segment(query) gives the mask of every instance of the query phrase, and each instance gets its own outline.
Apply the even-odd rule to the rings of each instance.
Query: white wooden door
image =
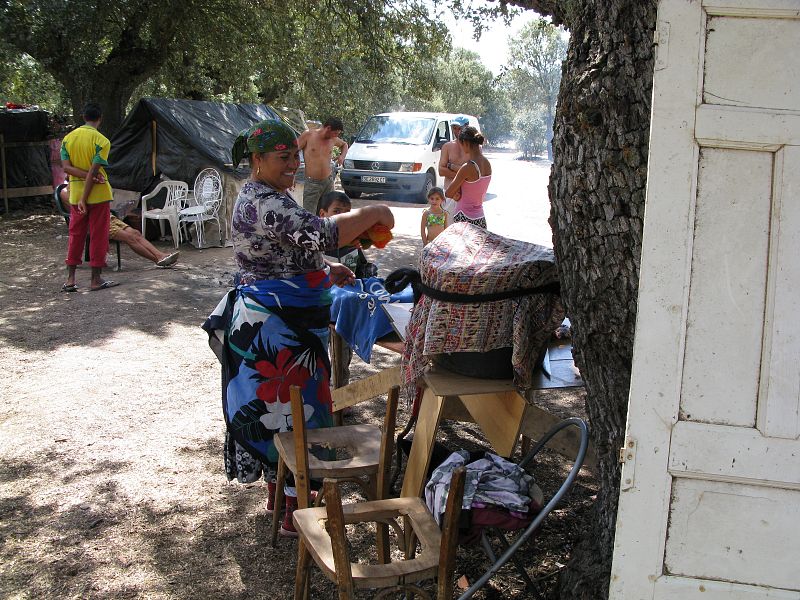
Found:
[[[611,599],[745,600],[800,597],[800,0],[661,0],[659,8],[649,168],[637,322],[625,452],[610,593]]]

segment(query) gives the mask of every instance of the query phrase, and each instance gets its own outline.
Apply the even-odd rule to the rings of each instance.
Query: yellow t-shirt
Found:
[[[61,152],[61,160],[69,160],[73,166],[86,171],[95,163],[101,165],[99,172],[106,179],[105,183],[94,183],[87,201],[88,205],[111,201],[112,197],[112,190],[103,167],[108,165],[108,157],[110,149],[110,141],[96,129],[88,125],[84,125],[67,134],[62,141]],[[84,180],[70,175],[70,204],[77,205],[83,193],[84,187]]]

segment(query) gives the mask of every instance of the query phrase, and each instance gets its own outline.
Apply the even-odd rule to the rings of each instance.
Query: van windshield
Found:
[[[395,115],[379,115],[371,117],[362,128],[357,137],[355,142],[368,143],[383,143],[417,145],[427,144],[431,138],[436,122],[434,118],[407,117]]]

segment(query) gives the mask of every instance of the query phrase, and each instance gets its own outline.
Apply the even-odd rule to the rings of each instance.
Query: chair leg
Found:
[[[173,239],[175,248],[178,249],[180,242],[180,231],[178,222],[176,217],[176,219],[169,219],[170,227],[172,234]]]
[[[281,512],[284,507],[285,500],[284,497],[284,489],[286,474],[286,468],[283,459],[280,455],[277,470],[275,503],[271,527],[271,544],[273,548],[276,547],[278,535],[279,523],[281,519]]]
[[[121,271],[121,249],[119,241],[115,240],[117,257],[117,272]]]
[[[294,596],[295,600],[306,600],[310,597],[309,588],[310,579],[309,581],[311,559],[310,554],[307,549],[303,538],[301,537],[298,543],[298,555],[296,572],[295,589]]]

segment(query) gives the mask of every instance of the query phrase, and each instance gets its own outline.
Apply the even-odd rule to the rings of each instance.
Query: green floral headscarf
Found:
[[[260,153],[284,150],[297,147],[297,136],[292,128],[280,121],[271,119],[261,121],[240,132],[236,139],[232,148],[232,158],[234,168],[238,166],[242,159],[254,152]]]

